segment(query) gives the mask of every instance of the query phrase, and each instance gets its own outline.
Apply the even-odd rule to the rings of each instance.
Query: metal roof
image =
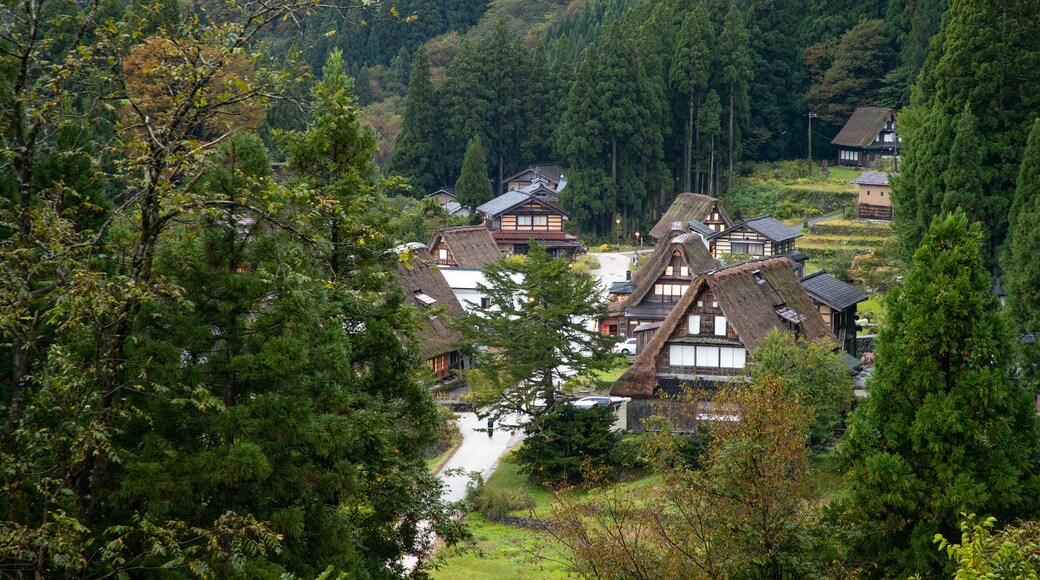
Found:
[[[498,216],[508,211],[525,203],[529,200],[533,200],[566,216],[566,213],[541,198],[516,190],[507,192],[500,196],[476,208],[476,211],[492,216]]]
[[[844,310],[853,305],[866,300],[868,296],[850,285],[831,276],[823,270],[805,277],[801,281],[803,287],[812,297],[837,310]]]
[[[770,215],[754,218],[755,219],[741,221],[724,231],[715,233],[712,237],[720,237],[742,226],[746,226],[764,236],[774,242],[781,242],[803,236],[803,234],[796,229],[784,224]]]
[[[689,229],[695,233],[701,234],[703,236],[710,236],[716,233],[712,229],[703,223],[697,220],[690,220],[688,223]]]
[[[885,186],[889,186],[889,175],[887,172],[873,171],[864,171],[850,183],[860,185]]]

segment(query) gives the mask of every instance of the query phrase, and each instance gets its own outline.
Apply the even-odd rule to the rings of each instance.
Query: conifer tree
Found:
[[[1014,362],[1010,331],[990,290],[990,278],[983,265],[980,230],[961,211],[935,220],[917,252],[903,284],[887,297],[887,317],[876,341],[877,362],[868,387],[869,394],[850,418],[848,432],[837,453],[846,471],[841,508],[852,530],[848,543],[856,560],[876,563],[884,574],[902,576],[918,572],[928,575],[941,573],[944,563],[932,542],[935,533],[954,534],[961,513],[985,513],[1005,521],[1036,516],[1040,494],[1040,438],[1031,394],[1014,378]]]
[[[388,173],[407,177],[413,187],[412,195],[421,196],[438,185],[438,169],[436,163],[436,145],[435,140],[438,115],[428,59],[424,49],[420,48],[413,57],[401,130],[388,165]]]
[[[463,206],[475,208],[484,203],[491,200],[494,196],[491,182],[487,175],[487,165],[483,148],[479,136],[475,136],[469,141],[464,158],[460,176],[455,185],[457,199]]]
[[[1008,215],[1022,152],[1028,136],[1029,124],[1040,104],[1040,46],[1037,24],[1040,20],[1040,5],[1029,0],[1013,0],[997,3],[981,0],[953,0],[943,20],[942,28],[931,44],[936,47],[927,58],[909,107],[900,116],[900,132],[903,136],[901,174],[894,187],[895,225],[900,235],[905,257],[910,258],[934,216],[942,213],[946,182],[942,175],[952,164],[951,145],[957,135],[956,118],[969,106],[974,115],[980,139],[978,145],[983,193],[977,205],[986,234],[983,252],[988,264],[992,265],[998,249],[1004,242],[1008,226]]]
[[[752,63],[748,47],[748,33],[740,13],[736,6],[732,6],[726,17],[718,42],[718,47],[721,70],[721,80],[726,88],[728,103],[728,152],[727,159],[729,167],[727,189],[732,189],[733,169],[735,150],[735,107],[746,102],[749,79],[753,78]]]
[[[1034,122],[1020,168],[1010,219],[1009,237],[1004,262],[1005,277],[1004,286],[1007,296],[1006,310],[1019,332],[1034,335],[1040,332],[1040,238],[1035,231],[1040,219],[1040,120]],[[1021,343],[1024,351],[1023,372],[1034,388],[1038,388],[1036,382],[1040,374],[1040,343],[1035,340]]]
[[[698,1],[686,16],[677,39],[670,74],[670,78],[673,88],[681,95],[687,97],[686,123],[684,141],[681,181],[683,191],[696,191],[692,185],[694,181],[699,188],[700,164],[700,142],[701,128],[698,117],[704,91],[707,90],[712,61],[710,46],[714,44],[713,39],[713,30],[704,1]],[[696,153],[696,164],[692,168],[692,159]],[[691,169],[695,177],[691,181]]]
[[[970,108],[966,106],[964,111],[957,118],[955,127],[956,135],[950,147],[948,166],[943,175],[945,193],[941,206],[943,212],[952,212],[959,208],[963,209],[970,222],[984,219],[982,208],[984,189],[982,178],[982,158],[981,154],[982,140],[977,127],[977,121]],[[983,232],[984,236],[989,232]]]

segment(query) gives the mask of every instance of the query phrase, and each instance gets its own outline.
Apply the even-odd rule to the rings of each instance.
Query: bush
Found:
[[[525,429],[527,436],[523,445],[514,455],[522,470],[537,482],[555,482],[580,483],[591,469],[599,478],[610,473],[616,465],[612,456],[619,437],[611,428],[615,420],[615,413],[608,407],[597,407],[582,409],[569,405],[562,405],[528,425]]]
[[[468,487],[467,500],[474,511],[478,511],[487,519],[493,521],[499,521],[512,512],[517,510],[532,509],[534,505],[534,501],[525,489],[516,487],[489,487],[483,479],[477,475],[475,484]]]
[[[650,435],[643,433],[627,433],[619,439],[611,453],[610,462],[622,469],[633,471],[645,469],[648,465],[650,460]]]

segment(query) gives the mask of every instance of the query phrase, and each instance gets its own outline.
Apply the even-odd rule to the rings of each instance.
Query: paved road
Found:
[[[514,434],[502,429],[496,429],[490,438],[486,432],[475,431],[487,427],[486,422],[479,420],[474,412],[457,414],[457,424],[463,436],[462,444],[437,475],[445,483],[444,500],[455,501],[465,498],[466,485],[469,480],[468,472],[479,472],[486,480],[494,470],[503,455],[522,441],[523,433],[519,432]],[[454,469],[463,469],[466,475],[451,475],[444,473]]]
[[[600,263],[600,267],[591,271],[591,274],[598,277],[605,289],[609,289],[611,283],[617,281],[622,281],[626,279],[626,272],[633,257],[635,252],[607,252],[603,253],[590,253],[590,255],[595,257]],[[644,247],[640,255],[646,256],[653,249]]]
[[[842,210],[838,210],[829,214],[809,219],[808,222],[810,226],[842,216],[843,212]]]

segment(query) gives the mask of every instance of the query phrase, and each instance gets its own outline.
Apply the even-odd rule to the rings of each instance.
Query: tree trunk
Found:
[[[713,187],[714,183],[714,178],[715,160],[714,156],[715,148],[715,137],[713,135],[711,140],[708,175],[707,191],[709,196],[714,195]]]
[[[498,174],[498,183],[497,187],[498,195],[502,195],[504,192],[503,187],[504,189],[504,155],[500,152],[498,158],[499,163]]]
[[[692,94],[688,103],[688,113],[684,143],[684,158],[683,169],[682,192],[688,192],[692,191],[691,184],[692,157],[693,137],[694,111],[694,100]]]
[[[729,109],[729,124],[728,155],[728,166],[729,164],[727,191],[732,189],[733,167],[734,141],[734,83],[730,82]]]
[[[697,116],[695,126],[695,142],[694,150],[696,154],[695,168],[694,172],[696,184],[697,193],[702,193],[700,171],[700,122],[699,115],[701,99],[701,95],[698,93],[697,100]]]
[[[617,181],[617,140],[616,136],[612,138],[611,143],[612,147],[611,160],[611,178],[612,182],[616,185]]]

